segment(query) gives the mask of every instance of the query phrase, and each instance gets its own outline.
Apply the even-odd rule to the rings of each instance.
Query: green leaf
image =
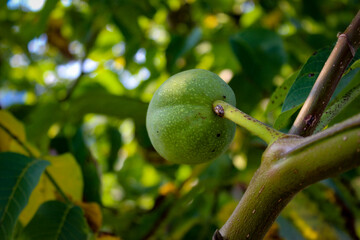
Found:
[[[79,201],[82,199],[83,187],[83,183],[82,174],[80,169],[75,159],[70,153],[65,153],[67,154],[52,156],[44,156],[44,159],[48,160],[51,164],[47,169],[48,173],[52,176],[64,193],[68,196],[74,201]],[[20,215],[19,219],[23,225],[26,225],[32,218],[36,212],[39,207],[45,202],[56,199],[58,197],[56,188],[54,186],[51,182],[48,177],[42,177],[36,187],[33,191],[27,205]]]
[[[280,226],[280,235],[288,239],[343,239],[338,237],[339,230],[342,226],[341,210],[338,205],[334,204],[332,192],[321,184],[318,183],[297,194],[287,206],[281,214],[288,222],[281,221],[277,221]],[[293,231],[295,227],[297,231]],[[303,238],[300,237],[302,234]]]
[[[199,180],[203,182],[206,182],[206,188],[214,188],[219,185],[223,184],[233,177],[237,174],[238,170],[233,166],[231,158],[226,154],[223,154],[209,164],[209,165],[199,176]]]
[[[236,107],[247,113],[251,113],[251,112],[256,104],[260,101],[263,95],[257,84],[254,83],[244,76],[244,74],[236,74],[232,79],[229,84],[229,85],[233,90],[235,94],[236,98]]]
[[[345,93],[340,99],[332,104],[325,112],[322,116],[320,121],[314,133],[316,133],[320,131],[327,125],[345,108],[360,95],[360,83],[359,85]]]
[[[84,188],[83,197],[87,202],[96,202],[100,204],[101,204],[101,182],[98,171],[94,162],[92,161],[86,161],[82,167],[83,173]]]
[[[191,219],[187,219],[187,221],[183,221],[181,225],[172,232],[171,233],[171,239],[184,239],[184,235],[192,228],[197,224],[201,223],[201,220],[198,218],[189,218]],[[199,233],[199,232],[200,231],[196,232]]]
[[[90,154],[90,153],[86,146],[83,134],[83,129],[80,127],[78,127],[78,128],[71,140],[71,151],[78,163],[82,168],[84,164],[87,159],[89,158]]]
[[[84,186],[83,191],[83,199],[87,202],[98,202],[101,206],[101,199],[100,194],[101,190],[101,183],[95,161],[91,155],[91,154],[85,143],[84,137],[83,136],[83,132],[82,128],[78,128],[77,132],[73,137],[71,141],[71,149],[78,163],[81,167],[83,179]]]
[[[332,50],[332,48],[324,48],[313,54],[308,60],[302,68],[295,81],[291,87],[284,101],[282,108],[282,112],[279,116],[274,125],[276,129],[280,129],[285,127],[289,121],[292,115],[302,106],[309,94],[321,70]],[[340,81],[333,95],[332,99],[334,99],[351,81],[359,70],[357,69],[353,69],[345,73],[345,74]],[[360,57],[356,55],[353,60],[354,61]]]
[[[281,67],[286,61],[286,54],[281,37],[274,32],[266,29],[258,28],[247,29],[233,36],[230,40],[231,45],[235,54],[242,66],[243,71],[250,79],[266,89],[272,86],[272,79],[279,71]]]
[[[37,184],[42,173],[49,164],[49,162],[42,160],[35,160],[20,154],[8,152],[0,153],[0,227],[0,239],[10,239],[16,220],[21,212],[27,204],[31,193]]]
[[[126,53],[125,51],[126,62],[131,62],[131,59],[138,49],[141,42],[144,38],[144,31],[140,27],[138,19],[142,16],[152,17],[155,12],[155,8],[147,1],[142,0],[138,1],[124,0],[126,1],[105,1],[105,4],[109,7],[107,12],[111,14],[111,18],[114,23],[120,30],[126,41]]]
[[[294,108],[301,104],[303,104],[311,90],[313,85],[323,66],[331,52],[332,48],[324,48],[313,54],[308,60],[302,68],[296,79],[294,83],[290,89],[286,97],[282,108],[282,112],[284,112]]]
[[[107,128],[106,133],[109,140],[110,145],[111,143],[109,154],[108,152],[107,161],[108,166],[107,170],[110,171],[114,171],[115,164],[117,160],[118,156],[118,152],[122,145],[122,140],[121,135],[118,129],[115,127],[109,125]]]
[[[302,68],[296,79],[294,83],[291,87],[286,97],[282,109],[282,113],[296,107],[299,105],[304,103],[310,92],[318,76],[330,54],[333,48],[327,47],[329,48],[324,48],[313,54],[308,60]],[[359,69],[352,69],[344,74],[337,87],[333,95],[333,98],[346,87],[356,74]],[[356,61],[359,57],[359,53],[354,57],[353,61]]]
[[[128,118],[133,118],[137,122],[144,123],[148,104],[141,101],[137,99],[124,96],[113,95],[105,92],[88,92],[71,101],[70,106],[69,112],[69,116],[76,118],[80,117],[81,118],[88,113],[93,113],[100,114],[117,117],[121,119]]]
[[[52,124],[58,121],[62,118],[62,111],[59,103],[51,99],[47,99],[47,101],[42,101],[38,103],[34,109],[25,120],[26,132],[27,137],[30,142],[34,142],[40,145],[48,141],[47,133]],[[49,114],[50,111],[53,114]]]
[[[125,38],[131,42],[130,40],[138,42],[141,39],[134,39],[134,36],[141,36],[143,33],[139,25],[138,20],[138,16],[144,15],[150,17],[155,13],[155,10],[148,1],[136,1],[126,0],[121,2],[115,1],[107,1],[106,6],[107,5],[112,16],[114,23],[118,26]]]
[[[358,200],[357,198],[352,192],[350,180],[353,179],[353,181],[357,178],[357,174],[356,176],[350,176],[355,173],[350,171],[349,172],[331,179],[327,179],[323,181],[323,184],[334,191],[336,195],[339,199],[338,203],[339,207],[344,208],[351,213],[351,216],[348,216],[348,218],[358,218],[360,215],[360,211],[357,205]]]
[[[337,88],[334,94],[337,95],[327,108],[322,116],[318,125],[314,133],[316,133],[320,131],[327,125],[344,109],[360,95],[360,74],[359,61],[356,61],[350,68],[351,70],[342,78],[346,80],[346,86],[342,86],[342,88]]]
[[[321,215],[327,223],[333,226],[342,227],[343,223],[343,219],[341,217],[341,209],[342,207],[339,201],[334,201],[337,197],[334,192],[330,188],[326,186],[329,179],[325,179],[322,183],[318,183],[311,186],[312,187],[306,188],[302,193],[316,206],[319,211],[318,215]]]
[[[197,44],[200,40],[202,36],[202,32],[200,28],[195,28],[186,36],[173,35],[168,47],[166,51],[167,64],[167,68],[169,72],[173,72],[174,70],[174,66],[176,62],[179,58],[183,56]]]
[[[294,113],[303,105],[301,104],[300,104],[284,112],[282,112],[276,120],[274,124],[274,128],[279,130],[280,129],[286,128],[289,122],[289,120]]]
[[[48,20],[52,11],[54,10],[56,6],[58,1],[56,0],[52,0],[54,1],[45,1],[45,3],[42,9],[37,18],[31,21],[28,21],[23,24],[21,28],[21,32],[23,36],[25,41],[28,41],[35,37],[39,36],[41,34],[45,31],[47,26]]]
[[[270,112],[281,105],[283,102],[293,83],[297,77],[297,76],[299,73],[299,71],[296,71],[289,77],[278,87],[277,88],[271,96],[270,101],[267,107],[266,112]]]
[[[55,240],[59,239],[74,240],[78,240],[87,239],[88,227],[82,210],[80,207],[68,204],[63,203],[58,201],[48,201],[41,205],[34,217],[24,229],[23,233],[21,235],[20,239],[25,240],[31,240],[35,239],[40,240]]]
[[[331,101],[335,100],[338,96],[342,94],[344,90],[347,91],[351,88],[355,86],[356,84],[360,82],[360,81],[357,80],[357,75],[360,70],[360,68],[357,68],[354,66],[358,64],[354,64],[352,65],[348,65],[350,66],[349,68],[350,70],[345,73],[344,74],[341,79],[335,90],[333,95],[331,99]]]
[[[326,192],[322,194],[328,197],[322,201],[317,201],[318,205],[322,208],[330,203],[334,206],[329,206],[329,208],[322,211],[326,221],[329,222],[334,222],[333,226],[337,229],[337,239],[357,239],[356,227],[357,228],[355,223],[359,216],[360,212],[358,208],[358,200],[353,191],[355,191],[351,185],[351,181],[357,179],[357,174],[355,169],[331,179],[327,179],[321,182],[327,187]],[[329,216],[333,216],[333,219],[329,219]],[[334,211],[335,209],[339,209],[338,211]]]

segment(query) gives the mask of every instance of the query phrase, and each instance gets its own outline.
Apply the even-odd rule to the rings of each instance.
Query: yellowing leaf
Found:
[[[218,24],[218,20],[216,16],[214,15],[209,15],[205,17],[204,22],[205,27],[208,28],[212,29],[217,27],[219,23]]]
[[[319,236],[317,232],[305,221],[300,217],[296,211],[292,211],[291,210],[290,215],[293,220],[295,225],[302,233],[305,238],[308,239],[312,240],[313,239],[318,239]]]
[[[4,110],[0,110],[0,124],[11,132],[12,135],[16,136],[20,141],[25,142],[26,139],[25,134],[24,125],[8,112]],[[9,151],[11,143],[14,141],[8,133],[1,128],[0,129],[0,151]]]
[[[159,188],[159,194],[164,195],[164,196],[169,194],[173,194],[177,192],[177,188],[174,183],[170,182],[167,183],[163,185]]]
[[[46,169],[51,175],[66,195],[70,196],[72,200],[76,201],[80,201],[82,197],[83,189],[83,182],[81,170],[79,166],[74,158],[71,154],[65,154],[58,156],[48,156],[43,158],[50,161],[51,165]],[[28,205],[24,209],[19,218],[22,224],[26,225],[33,216],[41,204],[46,201],[53,200],[57,198],[57,193],[55,188],[47,177],[43,174],[40,179],[39,183],[31,194]]]
[[[26,142],[26,136],[25,132],[24,125],[12,115],[8,112],[4,110],[0,110],[0,123],[2,127],[0,127],[0,152],[5,151],[9,151],[23,154],[28,156],[29,154],[27,150],[19,143],[19,141],[30,151],[33,156],[38,157],[40,156],[40,152],[35,148]],[[2,129],[6,127],[6,130]]]
[[[20,145],[17,141],[13,140],[10,143],[10,145],[7,151],[9,151],[23,154],[27,156],[29,156],[29,155],[28,151],[24,149],[24,147]],[[30,151],[33,156],[39,158],[41,154],[38,149],[37,149],[30,144],[26,142],[23,142],[23,146],[24,144],[29,151]]]
[[[83,181],[81,169],[72,154],[67,153],[62,155],[56,156],[50,156],[44,157],[44,159],[50,161],[51,165],[47,168],[48,172],[52,175],[60,187],[66,194],[71,196],[73,200],[79,200],[82,198],[83,188]]]
[[[1,127],[0,129],[0,151],[8,151],[9,149],[10,144],[12,139],[11,138]],[[0,120],[1,122],[1,118]]]
[[[94,232],[98,232],[102,224],[102,213],[99,204],[92,202],[88,203],[76,201],[75,204],[79,206],[83,209],[85,217],[87,220],[88,224],[93,231]]]

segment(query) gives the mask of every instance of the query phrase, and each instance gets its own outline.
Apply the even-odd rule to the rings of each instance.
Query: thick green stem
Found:
[[[344,33],[339,35],[338,40],[334,48],[319,75],[313,87],[302,108],[289,132],[290,134],[294,134],[302,136],[308,136],[312,134],[321,118],[322,115],[338,83],[350,62],[353,58],[360,44],[360,10]]]
[[[286,180],[280,181],[281,177],[278,170],[274,169],[271,171],[260,168],[254,176],[249,186],[237,207],[225,224],[219,231],[223,239],[229,240],[248,239],[262,239],[280,212],[292,198],[296,192],[290,188],[292,186],[286,183]]]
[[[316,182],[344,172],[360,165],[360,114],[323,132],[308,138],[298,138],[291,136],[281,138],[268,147],[263,156],[261,165],[251,181],[249,186],[239,204],[231,216],[225,224],[219,231],[223,239],[262,239],[281,211],[297,192],[310,185]]]
[[[231,105],[221,100],[216,100],[213,104],[214,111],[220,116],[232,121],[238,125],[246,129],[255,135],[259,137],[264,140],[267,144],[271,144],[279,138],[286,136],[286,134],[280,132],[266,125],[260,121],[243,112]]]

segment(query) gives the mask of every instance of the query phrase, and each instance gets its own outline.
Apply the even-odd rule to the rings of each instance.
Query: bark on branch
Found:
[[[338,35],[338,40],[334,48],[321,71],[313,87],[302,108],[289,132],[291,134],[303,136],[308,136],[312,134],[321,118],[322,115],[338,83],[347,67],[353,58],[360,44],[360,10],[343,34]]]

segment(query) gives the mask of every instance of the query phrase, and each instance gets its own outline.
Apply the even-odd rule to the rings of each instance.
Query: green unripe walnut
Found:
[[[170,162],[177,163],[196,164],[206,162],[214,159],[223,153],[228,147],[234,136],[236,124],[215,114],[213,110],[213,103],[217,100],[222,100],[232,105],[236,103],[235,96],[231,88],[218,76],[210,71],[198,69],[193,69],[176,74],[163,83],[155,93],[151,101],[147,113],[146,126],[151,141],[154,147],[159,154]]]

